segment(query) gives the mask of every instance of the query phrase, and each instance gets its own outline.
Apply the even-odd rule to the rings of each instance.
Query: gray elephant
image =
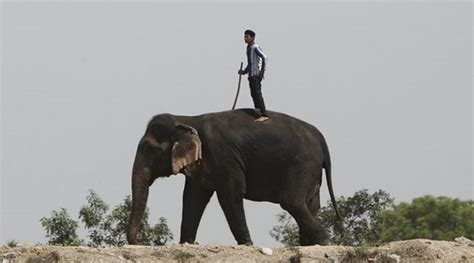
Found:
[[[328,148],[324,137],[314,126],[293,117],[277,112],[268,112],[270,119],[265,122],[254,122],[256,115],[253,109],[240,109],[238,110],[205,114],[197,116],[176,116],[169,114],[157,115],[150,121],[144,135],[139,142],[132,174],[132,210],[127,235],[128,244],[139,244],[137,237],[140,223],[147,203],[149,188],[158,177],[166,177],[180,173],[186,176],[184,191],[180,243],[194,243],[198,227],[204,210],[214,192],[216,192],[219,203],[223,210],[231,231],[238,244],[253,244],[247,226],[242,199],[277,203],[292,215],[298,224],[301,245],[328,244],[328,234],[317,219],[316,215],[320,207],[320,189],[322,182],[322,169],[325,169],[330,196],[337,211],[331,180],[331,165]]]

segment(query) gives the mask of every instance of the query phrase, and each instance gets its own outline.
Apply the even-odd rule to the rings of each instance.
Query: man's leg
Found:
[[[257,110],[259,108],[258,97],[258,95],[256,91],[256,87],[255,78],[253,77],[249,77],[249,85],[251,93],[251,96],[253,100],[254,106]]]
[[[257,120],[258,121],[264,121],[268,119],[268,117],[266,113],[266,109],[263,97],[261,90],[261,81],[256,77],[253,77],[249,78],[249,83],[251,91],[251,93],[254,103],[255,108],[256,108],[260,109],[261,113],[261,114]]]

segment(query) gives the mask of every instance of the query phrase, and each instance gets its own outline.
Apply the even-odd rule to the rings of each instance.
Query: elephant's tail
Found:
[[[328,188],[330,195],[331,201],[333,205],[337,219],[340,230],[342,234],[342,240],[346,239],[345,238],[345,231],[342,218],[338,210],[337,205],[336,199],[334,193],[332,183],[331,167],[331,163],[329,151],[328,146],[324,138],[322,136],[322,146],[324,157],[323,167],[325,170],[326,177]]]

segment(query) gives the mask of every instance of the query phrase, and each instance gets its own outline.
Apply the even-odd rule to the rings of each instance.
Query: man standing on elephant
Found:
[[[264,100],[262,95],[261,86],[261,81],[263,80],[266,67],[266,62],[267,58],[260,48],[255,42],[255,32],[251,30],[246,30],[244,33],[244,40],[247,45],[247,67],[243,70],[239,70],[237,74],[243,75],[248,73],[249,77],[248,77],[251,94],[254,104],[255,108],[260,109],[261,115],[255,120],[258,122],[262,122],[269,119],[268,115],[266,114],[266,110]]]

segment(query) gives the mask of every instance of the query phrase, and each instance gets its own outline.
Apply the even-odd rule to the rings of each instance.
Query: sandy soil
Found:
[[[474,242],[465,238],[458,238],[452,242],[420,239],[394,242],[378,247],[317,246],[269,249],[256,246],[226,246],[204,245],[180,245],[176,244],[162,247],[130,246],[108,248],[72,247],[66,247],[39,245],[35,246],[29,245],[21,245],[12,248],[5,246],[0,247],[0,259],[2,263],[17,262],[474,262]]]

